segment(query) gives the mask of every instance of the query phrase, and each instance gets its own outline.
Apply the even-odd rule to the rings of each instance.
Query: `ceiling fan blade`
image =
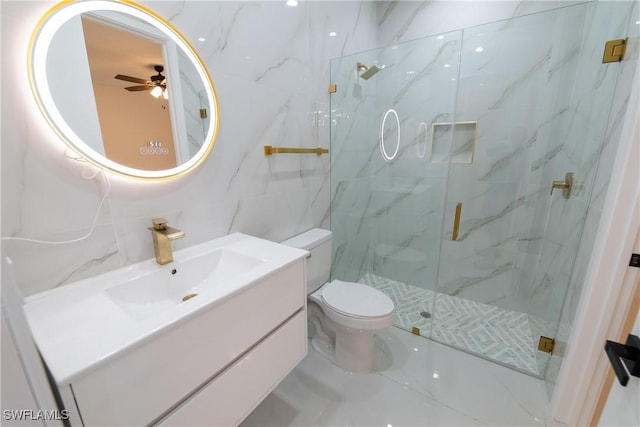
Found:
[[[129,76],[118,74],[113,78],[117,79],[135,83],[137,83],[145,85],[147,84],[148,80],[143,79],[130,76]]]
[[[125,87],[126,90],[131,91],[139,91],[150,90],[153,88],[150,86],[145,85],[143,86],[137,86]]]

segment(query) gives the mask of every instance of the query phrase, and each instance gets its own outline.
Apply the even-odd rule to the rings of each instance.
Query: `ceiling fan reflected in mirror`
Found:
[[[167,85],[165,76],[161,75],[165,68],[161,65],[155,65],[154,69],[159,74],[150,76],[150,80],[119,74],[114,77],[116,79],[139,84],[138,86],[125,87],[126,90],[131,91],[144,91],[151,90],[150,94],[156,98],[158,98],[162,95],[164,99],[168,99]]]

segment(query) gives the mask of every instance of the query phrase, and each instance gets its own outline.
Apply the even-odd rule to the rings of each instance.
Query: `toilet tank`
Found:
[[[281,243],[289,246],[307,250],[311,253],[307,260],[306,269],[307,294],[312,293],[324,284],[329,281],[331,264],[331,253],[332,249],[331,242],[332,231],[316,228],[310,230],[286,240]]]

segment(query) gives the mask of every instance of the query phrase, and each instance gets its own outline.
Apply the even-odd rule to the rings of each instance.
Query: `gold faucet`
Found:
[[[167,224],[167,220],[163,218],[155,218],[152,220],[153,226],[148,228],[151,230],[156,260],[159,264],[163,265],[172,262],[173,260],[171,241],[174,240],[185,237],[185,232],[168,226]]]

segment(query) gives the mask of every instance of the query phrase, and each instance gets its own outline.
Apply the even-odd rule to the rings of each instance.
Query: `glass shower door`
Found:
[[[550,354],[537,350],[540,337],[554,338],[569,285],[586,215],[599,154],[603,143],[616,74],[615,69],[601,63],[602,47],[606,39],[600,25],[613,17],[602,9],[617,7],[600,3],[579,5],[468,29],[464,32],[455,120],[450,146],[450,169],[445,207],[446,217],[440,260],[433,338],[534,375],[543,376]],[[476,138],[467,143],[467,162],[456,161],[456,141],[465,140],[470,131],[462,123],[473,123]],[[575,177],[571,191],[551,190],[554,180],[559,187],[572,172]],[[455,210],[460,203],[462,211],[456,223]],[[457,237],[452,231],[457,226]]]
[[[331,63],[332,83],[337,83],[337,92],[331,95],[331,220],[333,235],[333,255],[332,278],[364,283],[381,290],[389,295],[396,305],[396,326],[428,336],[437,277],[439,245],[448,165],[444,162],[430,162],[430,136],[432,122],[452,121],[453,115],[461,36],[459,31],[335,59]]]
[[[331,96],[331,226],[333,233],[332,278],[368,284],[390,295],[396,306],[395,326],[536,376],[544,375],[550,355],[537,349],[540,337],[554,338],[574,271],[574,265],[606,133],[619,64],[601,64],[604,40],[626,37],[630,16],[637,16],[638,2],[589,2],[429,37],[331,60],[331,80],[338,88]],[[553,181],[561,188],[569,173],[575,177],[571,191],[551,190]]]

